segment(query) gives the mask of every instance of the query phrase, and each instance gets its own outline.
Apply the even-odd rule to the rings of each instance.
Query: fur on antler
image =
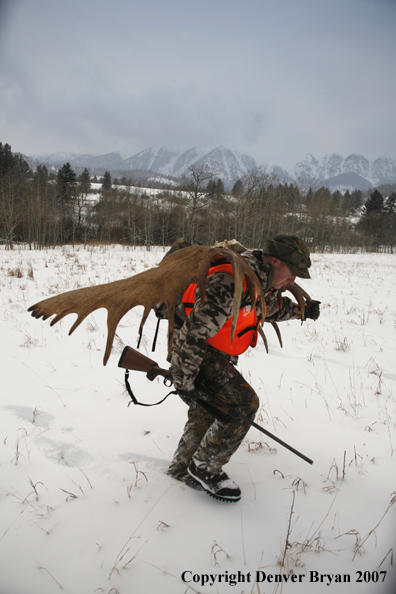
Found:
[[[206,279],[213,260],[224,259],[232,264],[235,283],[235,289],[233,309],[233,325],[231,333],[231,340],[234,336],[236,323],[243,292],[243,277],[245,277],[247,289],[253,304],[259,299],[261,311],[265,311],[264,294],[259,280],[254,272],[239,254],[229,249],[203,246],[191,246],[175,252],[163,260],[158,266],[128,278],[101,285],[74,290],[43,300],[31,306],[29,310],[35,318],[45,320],[54,315],[50,325],[52,326],[68,314],[74,313],[78,316],[69,332],[69,336],[89,314],[100,308],[106,308],[108,312],[107,326],[108,333],[103,362],[105,366],[110,355],[117,326],[123,316],[131,309],[139,305],[144,306],[144,311],[139,330],[140,335],[151,309],[155,304],[162,302],[166,304],[168,311],[168,353],[170,353],[173,341],[175,303],[190,283],[195,283],[199,287],[203,306],[205,293]]]

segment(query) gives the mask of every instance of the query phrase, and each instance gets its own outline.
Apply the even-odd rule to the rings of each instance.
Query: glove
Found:
[[[320,301],[311,301],[309,305],[305,306],[304,321],[307,319],[311,319],[315,320],[319,318],[320,314]]]
[[[188,406],[191,406],[200,397],[200,393],[197,389],[193,389],[189,391],[179,389],[175,388],[177,393]]]

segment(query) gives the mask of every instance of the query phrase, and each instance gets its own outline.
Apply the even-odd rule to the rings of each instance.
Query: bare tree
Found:
[[[207,188],[208,182],[214,178],[216,172],[206,164],[199,166],[193,165],[188,168],[188,174],[181,177],[180,186],[181,190],[186,193],[188,200],[188,220],[187,239],[191,242],[199,237],[198,216],[198,211],[206,207],[207,203]]]
[[[16,237],[16,231],[19,226],[24,220],[24,212],[22,207],[21,194],[21,185],[23,181],[9,174],[1,180],[0,193],[0,229],[1,229],[9,249],[13,249],[14,242]]]
[[[22,231],[22,227],[25,217],[22,200],[28,181],[28,177],[31,172],[29,166],[20,155],[13,154],[10,145],[0,143],[0,232],[4,237],[9,248],[12,249],[15,239],[18,230]]]

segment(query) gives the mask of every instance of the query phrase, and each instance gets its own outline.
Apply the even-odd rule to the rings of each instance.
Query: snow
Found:
[[[189,195],[185,192],[181,191],[159,189],[157,188],[151,188],[136,186],[115,186],[119,189],[127,190],[134,194],[141,196],[148,196],[154,198],[158,196],[167,192],[175,195],[182,196]],[[100,190],[103,184],[97,183],[91,183],[93,193],[87,195],[87,198],[93,202],[99,202],[101,195]]]
[[[315,461],[310,465],[253,428],[225,469],[243,491],[241,502],[227,504],[183,486],[165,474],[186,420],[186,406],[174,395],[157,408],[129,407],[118,359],[125,343],[135,347],[141,311],[129,312],[118,326],[114,352],[105,368],[102,364],[106,335],[106,311],[95,312],[68,338],[74,316],[69,316],[51,328],[49,323],[32,319],[26,308],[44,297],[72,289],[124,278],[154,266],[164,256],[163,248],[137,249],[118,246],[74,247],[32,250],[18,248],[12,251],[0,250],[0,376],[0,594],[51,594],[62,591],[73,594],[183,593],[187,592],[251,594],[333,592],[358,594],[391,593],[396,582],[393,558],[395,547],[395,398],[396,306],[394,296],[396,256],[388,254],[313,254],[312,280],[300,282],[313,297],[322,301],[320,320],[280,324],[284,346],[281,350],[271,326],[264,325],[271,352],[267,355],[262,344],[240,357],[239,368],[258,393],[262,404],[256,422]],[[158,379],[151,383],[137,371],[129,377],[139,401],[158,402],[168,391]],[[166,366],[166,322],[162,322],[156,353],[150,353],[156,320],[150,315],[140,350]]]

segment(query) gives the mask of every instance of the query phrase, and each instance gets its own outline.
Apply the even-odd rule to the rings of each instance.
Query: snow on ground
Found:
[[[26,308],[44,297],[72,289],[127,277],[157,264],[165,252],[160,247],[149,251],[118,246],[66,247],[53,249],[0,251],[0,354],[1,376],[0,415],[0,594],[53,594],[61,591],[71,594],[153,592],[176,594],[185,592],[250,594],[336,592],[359,594],[391,593],[396,583],[394,563],[396,506],[395,458],[396,386],[395,351],[396,307],[394,295],[396,256],[387,254],[313,255],[312,280],[300,283],[323,304],[320,320],[281,324],[284,348],[280,348],[271,325],[265,327],[271,353],[267,355],[262,344],[242,356],[238,366],[260,395],[261,406],[257,421],[264,427],[315,461],[311,466],[253,428],[225,469],[244,491],[241,502],[227,505],[179,484],[165,474],[186,419],[186,406],[174,395],[157,408],[129,407],[118,360],[124,344],[135,346],[141,311],[128,312],[118,327],[114,352],[105,368],[102,363],[106,334],[104,310],[95,312],[68,338],[74,315],[52,327],[31,317]],[[168,392],[160,380],[150,383],[142,373],[130,374],[135,393],[143,402],[156,402]],[[166,323],[162,323],[157,351],[150,354],[156,317],[149,317],[141,350],[165,367]]]
[[[117,185],[112,188],[122,189],[130,191],[130,192],[140,196],[148,196],[154,198],[166,192],[178,195],[186,195],[187,193],[182,191],[172,190],[166,190],[158,188],[152,188],[137,186],[127,186]],[[92,182],[91,186],[93,193],[87,195],[87,199],[95,202],[100,201],[102,184]],[[157,182],[162,180],[154,178],[151,180]]]

